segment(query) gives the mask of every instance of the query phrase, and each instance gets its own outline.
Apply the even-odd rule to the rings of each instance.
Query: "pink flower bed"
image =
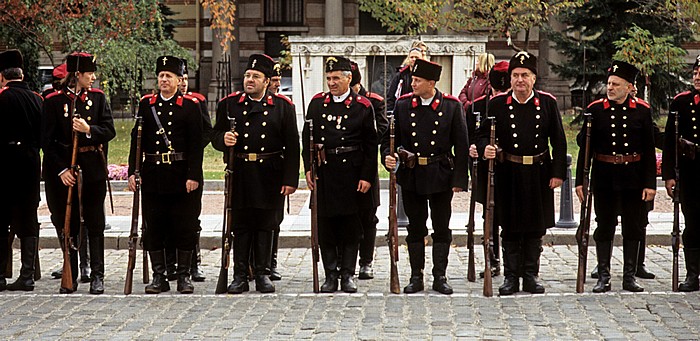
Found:
[[[124,164],[116,165],[118,164],[109,164],[108,167],[108,171],[109,179],[112,180],[127,180],[128,178],[128,165]]]
[[[656,174],[657,176],[661,176],[662,155],[662,153],[656,153]]]

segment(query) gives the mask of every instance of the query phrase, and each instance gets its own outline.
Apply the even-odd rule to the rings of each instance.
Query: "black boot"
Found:
[[[359,244],[356,243],[344,244],[342,255],[341,272],[341,281],[340,286],[342,291],[348,293],[353,293],[357,292],[357,286],[353,279],[355,271],[356,262],[357,262]]]
[[[233,280],[227,288],[227,292],[231,294],[240,294],[249,291],[248,275],[250,247],[252,238],[252,234],[247,232],[242,232],[233,236],[233,251],[234,267]]]
[[[177,256],[176,249],[168,247],[165,249],[166,273],[168,281],[173,281],[177,279],[177,263],[176,265]]]
[[[520,282],[519,284],[521,257],[521,241],[510,241],[502,240],[503,250],[503,254],[504,280],[503,284],[499,287],[499,295],[503,296],[510,295],[519,292]]]
[[[190,294],[194,292],[194,287],[191,281],[190,276],[190,272],[193,250],[182,250],[178,249],[177,252],[177,291],[183,294]]]
[[[447,281],[446,270],[448,263],[448,259],[450,248],[450,243],[433,243],[433,267],[432,271],[433,275],[433,290],[440,292],[440,293],[448,295],[453,293],[453,290]]]
[[[34,269],[38,238],[36,237],[26,237],[21,239],[21,267],[20,274],[17,280],[11,284],[7,284],[6,289],[10,291],[33,291],[35,286],[34,279]]]
[[[411,275],[409,283],[404,289],[404,293],[410,294],[411,293],[416,293],[424,290],[424,281],[423,274],[425,259],[425,244],[421,241],[417,242],[408,243],[409,260],[411,267]]]
[[[623,240],[623,258],[624,262],[623,269],[623,290],[634,292],[640,292],[644,291],[644,288],[637,284],[635,277],[637,266],[638,255],[640,243],[638,240]]]
[[[596,268],[597,269],[598,279],[596,284],[592,290],[595,293],[600,293],[609,291],[611,288],[610,281],[611,277],[610,272],[610,266],[612,251],[612,241],[596,241],[596,251],[598,264]]]
[[[91,278],[90,287],[90,294],[100,294],[104,293],[104,236],[95,236],[89,238]]]
[[[686,271],[687,271],[686,278],[684,282],[680,283],[678,290],[682,292],[692,292],[700,290],[700,282],[698,277],[700,276],[700,249],[694,248],[685,248],[684,251],[685,255]]]
[[[369,226],[363,226],[363,237],[359,244],[359,267],[358,278],[362,280],[373,279],[374,277],[372,265],[375,251],[376,231],[376,225],[378,221],[376,214],[371,217],[372,221],[368,222]]]
[[[263,293],[270,293],[275,292],[275,287],[270,278],[269,279],[270,265],[270,260],[274,235],[274,232],[264,231],[258,231],[256,235],[256,243],[253,245],[255,257],[255,283],[257,291]]]
[[[152,283],[145,287],[145,293],[150,294],[158,294],[162,292],[166,292],[170,290],[169,282],[165,274],[166,269],[165,260],[165,250],[159,250],[157,251],[149,251],[149,256],[151,261],[151,265],[153,273]]]
[[[320,246],[321,256],[322,260],[326,278],[320,289],[321,292],[326,293],[332,293],[338,291],[338,281],[340,274],[338,270],[338,252],[336,246]]]
[[[537,281],[539,272],[540,258],[542,250],[542,238],[532,239],[524,240],[522,245],[523,253],[522,273],[523,283],[523,291],[535,294],[540,294],[545,292],[545,288]]]
[[[280,229],[276,229],[274,232],[273,238],[271,258],[270,269],[270,274],[269,278],[273,281],[277,281],[282,279],[281,274],[277,270],[278,261],[277,263],[278,251],[278,246]]]
[[[197,234],[197,240],[194,251],[192,256],[190,273],[191,275],[192,281],[197,282],[204,282],[206,278],[203,271],[201,269],[201,252],[199,238],[200,240],[200,231]],[[201,232],[201,226],[200,230]],[[201,225],[201,221],[200,224]]]
[[[87,231],[83,225],[83,232],[81,236],[79,251],[80,269],[80,283],[90,283],[91,281],[90,254],[88,253],[89,243]]]
[[[640,243],[639,254],[638,252],[637,269],[635,275],[636,277],[644,279],[653,279],[657,276],[647,270],[645,266],[645,262],[646,240],[646,236],[644,236]]]

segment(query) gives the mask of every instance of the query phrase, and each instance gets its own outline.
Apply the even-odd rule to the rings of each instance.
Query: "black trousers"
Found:
[[[144,192],[142,200],[142,215],[146,225],[144,233],[144,246],[147,251],[156,251],[171,248],[183,250],[194,250],[197,240],[197,234],[199,227],[198,219],[201,205],[197,203],[199,197],[195,192],[187,193],[172,193],[164,194]]]
[[[89,237],[101,237],[104,235],[105,223],[105,217],[104,206],[106,194],[106,185],[104,181],[97,181],[82,184],[82,211],[84,223]],[[46,179],[45,184],[46,197],[48,207],[51,213],[51,221],[57,229],[63,229],[65,223],[66,207],[68,191],[68,187],[61,182],[59,176],[51,179]],[[80,233],[80,206],[78,192],[78,187],[74,186],[72,192],[70,233],[74,237]]]
[[[700,248],[700,201],[682,200],[681,207],[685,221],[685,227],[683,231],[683,246],[689,248]]]
[[[432,238],[434,243],[451,243],[452,239],[452,234],[449,228],[449,223],[451,216],[451,204],[453,193],[451,190],[432,194],[424,195],[402,188],[402,198],[406,214],[409,220],[408,230],[407,243],[422,242],[428,234],[428,229],[426,224],[428,216],[428,207],[430,207],[430,218],[432,219],[433,231]]]
[[[266,209],[244,208],[246,209],[237,209],[233,210],[233,222],[232,231],[234,235],[245,233],[251,233],[259,231],[273,231],[278,230],[284,216],[284,210]]]
[[[345,215],[328,217],[320,216],[318,218],[318,228],[319,246],[323,248],[341,247],[346,244],[355,244],[359,243],[362,235],[362,225],[358,214],[352,214],[350,215]]]
[[[359,253],[360,259],[360,265],[367,265],[373,262],[375,244],[377,229],[378,219],[376,215],[377,209],[375,206],[370,209],[367,209],[360,212],[360,218],[362,226],[362,239],[360,243]]]
[[[20,239],[27,237],[39,237],[39,226],[37,213],[38,203],[25,202],[27,203],[10,202],[0,206],[0,240],[6,240],[8,237],[11,229]]]
[[[594,233],[594,240],[599,241],[608,241],[613,240],[615,233],[615,229],[618,223],[618,216],[621,216],[622,230],[622,235],[625,240],[638,241],[643,240],[645,232],[646,210],[646,204],[641,198],[642,194],[642,190],[625,190],[621,191],[594,191],[594,207],[596,215],[597,228]]]

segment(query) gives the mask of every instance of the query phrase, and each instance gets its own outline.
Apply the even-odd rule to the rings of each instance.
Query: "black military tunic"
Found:
[[[683,245],[688,248],[700,248],[700,176],[700,150],[698,146],[700,142],[700,91],[695,90],[683,92],[676,96],[671,104],[671,111],[666,124],[662,164],[662,176],[664,180],[676,179],[674,170],[675,162],[675,112],[678,112],[679,137],[687,141],[679,156],[679,168],[680,179],[679,183],[681,206],[685,220],[685,228],[683,234]],[[695,156],[691,152],[694,147]],[[690,143],[695,143],[693,147]]]
[[[148,251],[162,250],[165,245],[186,251],[194,249],[198,226],[197,219],[199,215],[196,192],[186,193],[186,180],[200,181],[201,188],[203,151],[202,146],[202,121],[201,110],[197,99],[177,91],[173,97],[166,100],[159,94],[143,96],[139,104],[138,116],[143,118],[143,125],[141,150],[144,156],[141,168],[143,217],[148,227],[144,235],[146,247]],[[136,157],[136,138],[137,130],[135,126],[131,134],[132,139],[129,157],[129,174],[133,176]],[[155,116],[160,120],[163,129],[160,133]],[[163,136],[167,136],[173,149],[169,149]]]
[[[105,225],[104,202],[106,191],[107,170],[102,147],[116,135],[110,108],[106,101],[106,96],[101,90],[93,88],[83,89],[77,97],[71,89],[57,91],[47,96],[43,106],[42,137],[42,147],[44,152],[43,177],[45,181],[47,200],[54,226],[63,228],[67,196],[67,188],[62,182],[58,174],[71,167],[72,139],[72,107],[75,100],[76,111],[90,126],[90,134],[78,133],[78,149],[77,164],[82,172],[83,185],[82,196],[83,213],[86,227],[90,236],[101,236]],[[78,234],[79,210],[72,209],[71,233]],[[78,203],[78,191],[74,190],[73,203]]]
[[[330,93],[320,93],[312,98],[307,115],[307,120],[313,120],[314,136],[314,143],[323,144],[326,151],[326,161],[318,169],[318,191],[319,215],[328,217],[354,214],[358,212],[359,204],[357,187],[360,179],[371,183],[376,177],[377,169],[377,138],[371,102],[366,98],[351,91],[349,95],[343,102],[334,103]],[[303,153],[305,170],[310,171],[309,122],[304,124],[303,137]],[[343,146],[353,150],[344,153]]]
[[[367,91],[361,84],[360,86],[359,95],[366,97],[372,104],[373,115],[377,132],[377,140],[380,145],[388,142],[388,122],[385,111],[385,105],[384,98],[375,93]],[[379,196],[380,192],[378,175],[377,178],[370,183],[372,183],[371,194],[371,199],[368,203],[372,205],[376,208],[380,205],[380,200]]]
[[[595,234],[596,240],[612,240],[618,215],[622,215],[623,236],[631,240],[640,240],[642,236],[642,219],[646,214],[645,206],[642,200],[642,192],[644,188],[656,189],[656,164],[653,123],[649,105],[643,101],[629,96],[621,105],[604,98],[594,102],[587,107],[592,116],[591,145],[591,187],[595,198],[594,203],[598,227]],[[582,185],[585,154],[585,124],[576,139],[580,148],[577,165],[576,186]],[[599,160],[602,156],[612,156],[620,158],[620,162],[612,163]],[[623,193],[622,205],[612,201],[613,193]],[[639,161],[624,162],[623,157],[632,157],[638,155]]]
[[[28,88],[26,83],[19,81],[11,81],[4,87],[0,89],[0,111],[3,121],[0,136],[0,147],[4,165],[0,169],[0,177],[6,180],[5,187],[2,192],[3,203],[0,210],[0,240],[6,240],[10,225],[19,238],[28,237],[38,237],[39,229],[37,217],[37,208],[39,204],[40,160],[39,152],[40,140],[42,98]]]
[[[467,110],[465,114],[469,140],[469,145],[477,144],[476,132],[487,113],[487,103],[491,100],[485,95],[474,100],[471,105],[467,106]],[[477,167],[477,183],[476,188],[472,188],[477,202],[481,203],[485,202],[488,173],[488,162],[480,158]],[[473,172],[471,163],[469,167],[470,172]],[[474,161],[470,157],[470,162]]]
[[[530,234],[543,235],[546,229],[554,226],[554,201],[553,190],[548,187],[551,178],[565,179],[566,170],[566,141],[561,119],[555,98],[547,93],[535,90],[533,96],[526,103],[520,104],[514,99],[511,91],[493,97],[489,104],[488,117],[496,117],[496,144],[506,153],[517,156],[533,156],[544,153],[544,160],[533,164],[523,164],[507,161],[495,163],[495,197],[496,223],[502,227],[504,236],[509,235]],[[492,121],[484,118],[477,132],[478,151],[483,155],[484,147],[488,145]],[[549,144],[553,147],[550,156]]]
[[[410,93],[399,98],[394,111],[395,119],[395,146],[415,154],[416,162],[414,167],[410,168],[405,164],[400,165],[397,172],[397,181],[401,186],[404,206],[409,219],[409,235],[406,239],[408,243],[422,241],[428,232],[426,225],[427,215],[427,200],[430,200],[434,232],[433,237],[434,242],[451,243],[451,233],[449,229],[451,210],[452,189],[456,187],[467,190],[468,180],[467,168],[468,140],[466,124],[461,104],[457,98],[443,93],[436,89],[435,95],[429,105],[422,105],[421,98]],[[383,149],[383,159],[389,154],[389,149]]]
[[[216,149],[224,152],[224,161],[228,163],[228,148],[224,143],[224,134],[230,130],[229,118],[235,119],[236,129],[238,136],[234,151],[236,155],[233,166],[233,192],[231,196],[234,211],[239,215],[251,210],[272,210],[268,213],[260,215],[257,219],[263,229],[268,230],[277,229],[283,218],[284,196],[280,194],[282,186],[298,187],[300,152],[295,110],[292,102],[284,96],[267,92],[261,101],[254,101],[244,92],[235,92],[222,100],[218,105],[216,124],[212,135],[212,144]],[[274,217],[273,221],[263,224],[267,220]]]
[[[392,80],[387,93],[387,111],[394,111],[396,102],[398,98],[413,91],[411,86],[412,80],[412,74],[410,66],[406,65],[398,70],[398,71]]]

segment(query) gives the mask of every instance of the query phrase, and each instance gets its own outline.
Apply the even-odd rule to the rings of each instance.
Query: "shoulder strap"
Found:
[[[165,131],[159,118],[156,112],[155,106],[151,106],[151,111],[158,128],[157,134],[161,135],[169,151],[173,151],[173,149]]]

